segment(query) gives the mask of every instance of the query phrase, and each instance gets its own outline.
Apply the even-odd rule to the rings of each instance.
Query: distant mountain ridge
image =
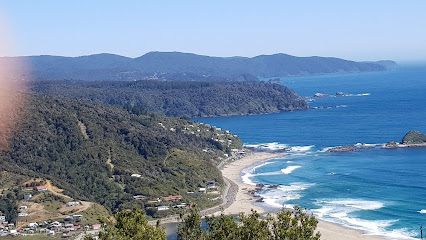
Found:
[[[88,81],[105,80],[139,80],[146,79],[169,80],[177,80],[216,81],[253,81],[258,77],[262,78],[292,76],[318,75],[342,73],[352,73],[374,71],[385,71],[398,65],[394,62],[389,60],[376,62],[358,62],[329,57],[297,57],[285,54],[262,55],[250,58],[246,57],[215,57],[199,55],[190,53],[172,52],[150,52],[140,57],[132,58],[111,54],[99,54],[76,57],[65,57],[44,55],[40,56],[16,57],[6,57],[0,58],[0,65],[7,65],[13,61],[21,60],[27,62],[30,67],[30,77],[36,80],[84,80]]]

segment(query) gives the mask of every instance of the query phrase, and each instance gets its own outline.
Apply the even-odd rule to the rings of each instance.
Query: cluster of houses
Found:
[[[57,221],[49,222],[46,221],[37,223],[36,222],[30,223],[25,227],[21,229],[17,230],[13,224],[0,224],[0,237],[11,236],[15,236],[31,234],[43,234],[49,236],[54,236],[59,234],[62,235],[62,238],[69,238],[75,236],[79,231],[94,230],[99,230],[102,226],[99,224],[87,225],[83,226],[65,222],[63,223]],[[73,215],[72,218],[74,219],[84,217],[81,215]]]
[[[151,209],[155,209],[158,211],[164,211],[172,209],[171,208],[178,209],[191,208],[195,205],[182,202],[180,201],[184,198],[181,195],[169,196],[152,199],[148,200],[148,197],[141,195],[134,195],[132,199],[146,201],[146,210]],[[205,194],[209,191],[215,191],[219,188],[215,184],[214,180],[207,182],[206,187],[201,187],[198,192],[187,192],[187,194],[196,197],[200,196],[201,194]]]

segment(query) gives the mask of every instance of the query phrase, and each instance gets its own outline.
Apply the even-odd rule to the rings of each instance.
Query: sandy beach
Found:
[[[230,206],[224,208],[224,214],[237,214],[241,212],[248,213],[253,209],[260,213],[265,213],[264,209],[253,204],[256,199],[248,193],[250,190],[254,190],[255,186],[244,183],[241,178],[241,171],[246,168],[251,166],[257,163],[271,159],[280,156],[280,154],[276,154],[264,152],[253,152],[245,157],[230,163],[226,164],[222,170],[222,173],[224,177],[238,186],[235,199]],[[328,240],[357,239],[373,240],[386,239],[380,236],[364,235],[359,231],[343,227],[336,224],[320,221],[318,225],[317,230],[321,232],[321,239]],[[214,214],[220,213],[218,212]]]

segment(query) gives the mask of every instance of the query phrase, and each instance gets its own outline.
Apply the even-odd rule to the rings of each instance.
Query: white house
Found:
[[[158,209],[156,210],[160,211],[169,210],[169,207],[167,206],[160,206],[156,208]]]
[[[206,193],[206,188],[199,188],[199,192],[202,193]]]
[[[142,176],[139,174],[132,174],[131,177],[141,178]]]

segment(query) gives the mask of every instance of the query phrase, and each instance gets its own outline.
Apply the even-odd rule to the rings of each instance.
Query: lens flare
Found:
[[[20,116],[26,101],[26,95],[25,93],[28,80],[28,73],[27,75],[28,67],[23,58],[9,57],[1,57],[0,60],[0,150],[3,150],[7,149],[9,140],[19,123]],[[11,34],[10,30],[6,24],[6,19],[0,11],[0,56],[10,55],[14,55],[15,48],[14,45],[15,42]]]

